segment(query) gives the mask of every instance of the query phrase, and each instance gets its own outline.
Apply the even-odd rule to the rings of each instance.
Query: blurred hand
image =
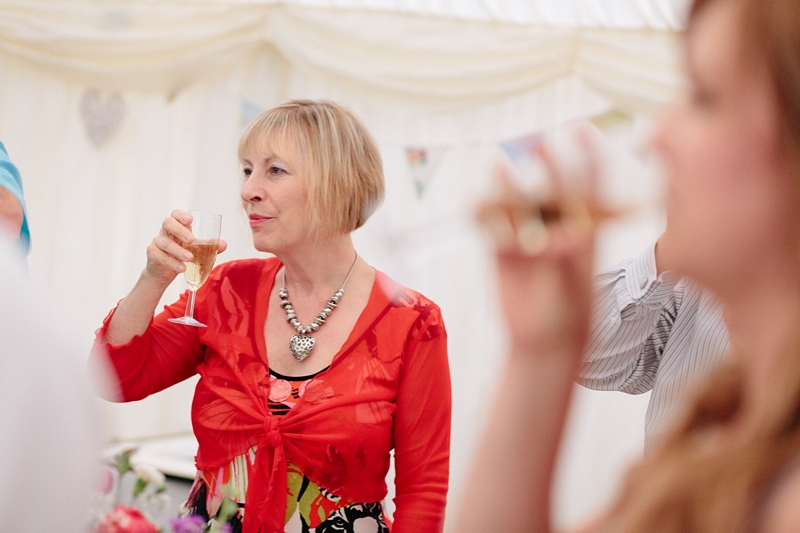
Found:
[[[553,197],[546,203],[536,203],[512,185],[506,170],[498,168],[497,177],[506,191],[499,200],[487,202],[480,208],[478,217],[495,243],[501,305],[511,339],[512,353],[521,352],[532,355],[569,353],[577,361],[584,348],[588,333],[592,293],[592,273],[596,223],[609,215],[597,206],[597,168],[588,140],[583,140],[588,163],[580,179],[569,181],[580,185],[565,191],[565,181],[546,151],[541,149],[537,153],[543,159],[552,183]]]
[[[181,243],[190,243],[194,240],[190,228],[193,219],[190,213],[182,210],[176,209],[164,220],[160,231],[147,248],[147,264],[144,272],[153,280],[162,284],[167,285],[172,282],[177,275],[185,270],[184,261],[192,261],[192,254],[181,246]],[[227,247],[227,243],[220,238],[218,252],[223,252]]]

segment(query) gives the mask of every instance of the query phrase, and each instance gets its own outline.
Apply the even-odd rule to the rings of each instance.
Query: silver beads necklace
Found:
[[[354,261],[341,287],[336,292],[328,302],[326,306],[317,316],[309,326],[303,326],[297,318],[286,289],[286,270],[284,266],[283,275],[283,285],[279,292],[281,301],[280,305],[284,308],[287,316],[287,321],[297,330],[298,334],[292,336],[289,343],[292,354],[299,362],[307,357],[313,348],[315,343],[315,338],[308,334],[315,331],[325,322],[328,315],[334,310],[343,294],[344,288],[353,272],[358,260],[357,252]]]

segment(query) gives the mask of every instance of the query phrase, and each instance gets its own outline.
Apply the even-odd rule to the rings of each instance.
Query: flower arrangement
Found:
[[[139,463],[132,459],[136,451],[136,447],[127,447],[109,459],[103,467],[99,493],[94,494],[90,503],[89,523],[92,533],[230,533],[230,527],[226,522],[236,511],[237,505],[229,499],[224,500],[216,517],[208,521],[197,515],[166,518],[170,505],[170,499],[166,491],[166,479],[163,473],[149,465]]]

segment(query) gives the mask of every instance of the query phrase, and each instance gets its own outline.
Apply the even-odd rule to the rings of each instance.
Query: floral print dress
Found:
[[[382,502],[358,502],[345,500],[313,482],[294,465],[289,462],[287,477],[288,488],[285,533],[389,533],[388,519],[385,515]],[[199,514],[207,519],[215,515],[225,495],[239,503],[238,513],[231,519],[232,533],[239,533],[245,510],[245,499],[248,471],[255,463],[255,446],[245,454],[237,457],[229,464],[215,472],[198,472],[184,508],[188,514]],[[281,375],[270,369],[269,410],[275,416],[284,416],[303,395],[309,382],[327,369],[311,375],[298,377]]]

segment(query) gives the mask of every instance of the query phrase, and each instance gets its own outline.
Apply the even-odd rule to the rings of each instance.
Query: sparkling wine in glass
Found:
[[[194,239],[191,243],[181,243],[182,247],[192,253],[193,257],[192,262],[185,262],[184,278],[190,288],[190,292],[184,316],[179,318],[169,318],[169,322],[199,327],[208,327],[193,318],[195,304],[196,292],[207,279],[213,267],[217,254],[221,228],[221,215],[202,211],[190,211],[193,220],[190,226]]]

